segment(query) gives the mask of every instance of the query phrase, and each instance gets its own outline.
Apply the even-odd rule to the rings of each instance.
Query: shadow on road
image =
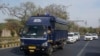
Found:
[[[100,53],[86,53],[85,56],[100,56]]]
[[[66,56],[64,55],[68,56],[72,56],[71,52],[72,52],[69,48],[65,47],[63,48],[66,48],[62,50],[60,49],[56,49],[51,56]],[[19,47],[15,47],[17,48],[13,48],[9,51],[13,54],[15,55],[13,56],[47,56],[45,55],[44,55],[40,53],[38,53],[34,55],[23,55],[25,54],[21,51],[20,51]],[[67,51],[66,52],[66,50],[67,50]]]
[[[25,54],[21,51],[20,51],[19,47],[15,47],[17,48],[12,48],[12,50],[10,52],[14,54],[16,55],[14,56],[32,56],[34,55],[23,55]],[[43,56],[45,55],[39,54],[35,54],[34,56]]]
[[[19,47],[15,47],[17,48],[12,48],[11,53],[12,53],[18,56],[23,56],[24,53],[20,51]]]

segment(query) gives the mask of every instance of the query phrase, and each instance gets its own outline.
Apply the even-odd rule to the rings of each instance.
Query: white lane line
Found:
[[[85,45],[77,55],[77,56],[81,56],[81,55],[89,43],[91,41],[88,41]]]

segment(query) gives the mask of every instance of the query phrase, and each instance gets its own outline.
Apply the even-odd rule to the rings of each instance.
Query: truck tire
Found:
[[[64,49],[64,43],[62,43],[59,47],[59,49]]]
[[[46,54],[47,56],[51,56],[53,52],[53,49],[51,45],[47,50]]]

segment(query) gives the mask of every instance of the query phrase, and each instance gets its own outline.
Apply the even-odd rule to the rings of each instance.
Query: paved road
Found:
[[[82,39],[79,41],[73,44],[67,44],[64,49],[65,50],[58,50],[55,52],[54,52],[52,56],[100,56],[100,38],[97,40],[89,41],[85,41]],[[10,48],[6,49],[1,49],[0,52],[0,56],[24,56],[22,52],[20,52],[18,48]]]

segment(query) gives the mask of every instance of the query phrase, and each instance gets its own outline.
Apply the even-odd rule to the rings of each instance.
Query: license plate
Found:
[[[29,50],[29,52],[34,52],[34,50]]]
[[[34,46],[30,46],[27,48],[32,49],[36,49],[36,47]]]

